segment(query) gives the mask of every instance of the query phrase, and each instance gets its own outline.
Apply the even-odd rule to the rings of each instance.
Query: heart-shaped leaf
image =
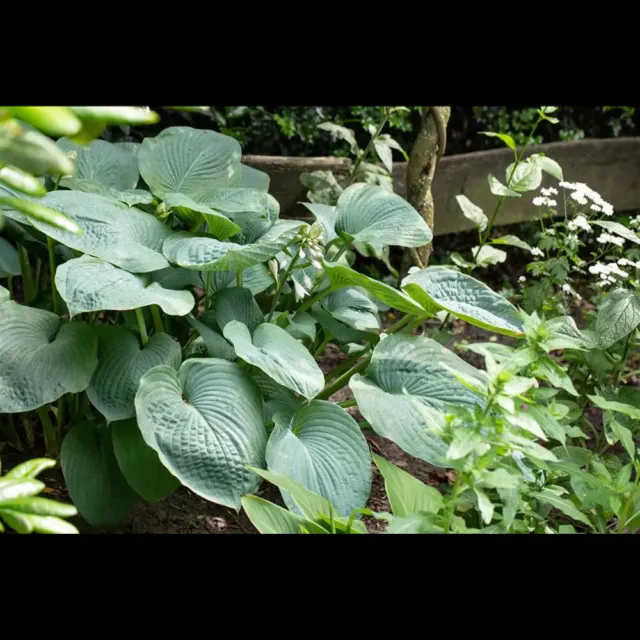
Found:
[[[150,192],[140,189],[120,190],[97,181],[84,179],[72,178],[64,180],[61,186],[68,189],[102,196],[117,202],[121,202],[131,207],[138,204],[149,204],[153,201],[153,197]]]
[[[336,233],[352,241],[377,245],[391,245],[409,247],[421,247],[432,241],[432,232],[420,215],[406,200],[381,186],[358,183],[350,186],[342,193],[338,201],[336,211]]]
[[[329,312],[335,319],[354,329],[361,331],[376,330],[380,328],[380,322],[378,316],[378,309],[375,303],[366,296],[357,290],[352,288],[348,288],[339,290],[328,295],[321,303],[325,310]]]
[[[441,413],[447,404],[468,405],[483,404],[483,400],[458,381],[451,371],[453,369],[482,382],[484,378],[483,374],[432,339],[418,336],[393,335],[384,339],[375,347],[370,365],[363,376],[357,374],[351,380],[350,385],[362,414],[378,435],[388,438],[410,454],[437,466],[448,467],[452,464],[446,457],[448,447],[441,438],[440,431],[445,422]]]
[[[168,227],[151,215],[98,195],[74,191],[56,191],[49,193],[40,200],[42,204],[64,214],[80,227],[84,233],[76,234],[62,230],[49,224],[30,218],[30,222],[40,231],[71,248],[107,261],[131,272],[144,273],[168,267],[168,263],[161,253],[163,240],[172,232]]]
[[[204,202],[218,189],[239,186],[243,170],[240,163],[241,147],[234,138],[210,130],[199,130],[188,127],[170,127],[154,138],[145,138],[138,155],[139,173],[156,197],[164,199],[170,193],[181,193],[188,196],[197,202]]]
[[[87,391],[89,399],[96,409],[107,419],[107,423],[118,420],[124,420],[135,415],[135,397],[142,375],[155,366],[163,364],[170,366],[177,370],[181,362],[181,346],[165,333],[154,334],[143,348],[137,335],[124,327],[113,325],[102,325],[95,328],[98,339],[98,364]]]
[[[147,284],[147,278],[127,272],[97,258],[86,255],[79,258],[69,260],[58,268],[55,279],[56,287],[66,304],[72,317],[79,313],[103,310],[129,310],[156,304],[167,314],[182,316],[190,312],[195,304],[194,296],[188,291],[167,289],[156,283]]]
[[[146,443],[158,452],[161,461],[181,483],[202,497],[231,508],[239,509],[241,496],[255,492],[261,481],[246,465],[264,467],[264,453],[266,446],[266,432],[262,419],[261,400],[257,389],[239,365],[224,360],[195,358],[185,361],[178,372],[167,366],[157,366],[143,376],[135,401],[138,423]]]
[[[187,196],[179,193],[171,193],[166,195],[165,204],[167,209],[172,212],[179,218],[187,223],[192,224],[201,217],[207,223],[210,233],[219,239],[224,240],[241,232],[241,228],[225,216],[205,205],[197,203]]]
[[[62,324],[59,316],[47,311],[19,305],[13,301],[6,301],[0,305],[0,404],[0,413],[14,413],[34,410],[56,400],[66,393],[78,393],[85,390],[97,365],[97,341],[93,330],[85,323],[78,322]]]
[[[230,322],[236,320],[248,327],[249,331],[253,331],[258,325],[264,322],[264,316],[253,296],[250,290],[244,288],[234,287],[224,289],[216,293],[211,299],[211,309],[210,313],[220,330],[224,330],[225,326]]]
[[[256,189],[261,191],[268,192],[270,185],[270,177],[267,173],[243,164],[242,167],[242,174],[240,186],[242,188],[247,188]]]
[[[444,310],[461,319],[476,326],[510,336],[519,337],[523,335],[523,328],[516,309],[504,298],[479,281],[469,276],[445,267],[428,267],[407,276],[402,283],[402,289],[427,309],[434,311]]]
[[[330,402],[315,400],[300,409],[293,417],[276,413],[275,426],[267,446],[266,457],[269,470],[290,477],[312,491],[328,499],[342,516],[349,516],[353,509],[364,507],[370,494],[372,477],[371,458],[366,440],[355,420],[343,409]],[[291,511],[298,512],[296,504],[288,493],[283,492],[283,499]]]
[[[255,367],[250,367],[250,377],[260,390],[263,402],[263,414],[265,423],[273,420],[274,415],[278,412],[283,416],[292,417],[302,406],[301,400],[289,389],[277,383],[270,377],[261,370]]]

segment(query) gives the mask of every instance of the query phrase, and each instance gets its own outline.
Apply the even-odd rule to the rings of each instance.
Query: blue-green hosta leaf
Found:
[[[16,248],[4,238],[0,236],[0,278],[7,278],[5,277],[20,275],[21,271],[18,255]]]
[[[407,276],[402,283],[402,289],[427,309],[436,311],[444,310],[461,319],[476,326],[510,336],[519,337],[523,335],[523,327],[516,309],[504,298],[476,279],[456,271],[443,267],[428,267]]]
[[[236,188],[238,189],[220,189],[206,199],[207,206],[223,214],[234,222],[239,227],[237,233],[240,233],[233,241],[245,245],[257,242],[275,224],[278,219],[280,208],[278,201],[268,193],[254,189]]]
[[[409,247],[421,247],[432,241],[432,232],[420,215],[406,200],[381,186],[356,183],[347,188],[339,198],[336,209],[336,233],[355,242],[368,242],[374,245],[391,245]]]
[[[47,311],[19,305],[13,301],[6,301],[0,305],[0,401],[0,413],[13,413],[30,411],[56,400],[66,393],[78,393],[85,390],[97,365],[97,340],[92,328],[84,322],[62,324],[59,316]]]
[[[135,416],[135,397],[142,375],[155,366],[163,364],[168,365],[177,370],[181,362],[181,346],[165,333],[154,334],[143,348],[140,343],[139,337],[131,331],[121,326],[113,325],[102,325],[95,328],[98,339],[98,364],[86,392],[92,404],[106,419],[108,423],[118,420],[124,420]]]
[[[348,517],[354,509],[364,507],[370,494],[372,477],[371,458],[366,440],[355,420],[343,409],[332,403],[320,400],[314,400],[300,409],[293,417],[276,413],[274,417],[275,427],[269,439],[266,452],[266,459],[269,470],[290,477],[312,491],[328,499],[341,516]],[[291,511],[298,511],[295,502],[288,493],[283,492],[283,499]]]
[[[171,232],[168,227],[151,215],[97,195],[74,191],[57,191],[49,193],[40,200],[42,204],[62,213],[74,222],[82,229],[83,233],[75,234],[31,218],[30,223],[40,231],[71,248],[104,260],[135,273],[144,273],[161,269],[169,266],[161,251],[163,242]]]
[[[142,189],[119,190],[115,188],[94,180],[74,178],[70,178],[62,181],[61,186],[67,189],[89,193],[102,196],[109,199],[126,204],[131,207],[137,204],[149,204],[153,201],[153,197],[151,193]]]
[[[261,400],[257,389],[239,365],[220,359],[193,359],[185,361],[178,372],[167,366],[156,367],[143,376],[136,398],[136,412],[139,426],[146,443],[158,452],[161,462],[187,487],[205,499],[239,510],[241,496],[255,492],[261,481],[246,465],[263,467],[267,436],[262,419]]]
[[[217,238],[221,240],[225,240],[241,231],[240,227],[225,216],[205,205],[197,203],[187,196],[180,193],[170,193],[166,195],[165,202],[166,208],[182,220],[192,225],[200,216],[207,223],[210,233]]]
[[[606,349],[631,333],[640,323],[640,299],[634,292],[623,289],[618,289],[609,293],[599,310],[596,318],[595,333],[598,344],[602,349]]]
[[[372,342],[377,340],[377,333],[369,331],[361,331],[352,328],[334,318],[320,303],[316,303],[310,310],[310,314],[318,324],[332,334],[334,340],[342,344],[355,342],[363,340]]]
[[[444,504],[442,496],[436,489],[425,484],[405,471],[381,457],[373,454],[373,459],[385,482],[385,488],[393,514],[397,517],[404,517],[416,515],[422,513],[437,514]]]
[[[392,335],[383,340],[375,347],[370,365],[364,376],[356,375],[351,379],[350,385],[362,414],[378,435],[390,439],[407,452],[432,464],[443,467],[451,467],[451,461],[446,459],[448,446],[441,438],[440,429],[445,422],[441,412],[449,404],[473,406],[477,404],[483,405],[483,400],[464,386],[453,374],[451,369],[483,382],[485,375],[433,340],[418,336]]]
[[[248,327],[249,331],[252,332],[260,324],[264,322],[264,315],[255,300],[250,290],[238,287],[224,289],[213,295],[211,299],[211,311],[209,312],[221,330],[230,322],[236,320]]]
[[[145,138],[138,154],[138,162],[140,173],[145,182],[156,196],[163,199],[170,193],[183,193],[198,202],[204,202],[218,189],[239,186],[242,174],[241,157],[241,147],[235,139],[210,130],[199,130],[188,127],[170,127],[154,138]]]
[[[324,241],[328,242],[338,237],[338,236],[335,230],[336,220],[336,207],[320,203],[313,203],[303,202],[302,204],[309,209],[317,221],[322,225],[324,232]]]
[[[80,258],[72,259],[61,265],[56,272],[56,287],[66,304],[72,317],[78,313],[105,310],[130,310],[156,304],[167,314],[182,316],[190,312],[195,304],[194,296],[188,291],[167,289],[155,282],[147,285],[148,278],[130,273],[99,259],[85,255]]]
[[[240,186],[242,188],[247,188],[256,189],[261,191],[268,192],[270,185],[270,177],[267,173],[246,165],[242,164],[242,174]]]
[[[65,151],[70,151],[76,154],[74,179],[95,181],[120,191],[135,189],[139,180],[137,155],[140,145],[134,145],[130,143],[112,143],[102,140],[94,140],[85,146],[73,143],[66,138],[62,138],[56,144]],[[75,188],[67,185],[65,178],[60,183],[62,187]]]
[[[10,294],[9,290],[2,286],[0,286],[0,304],[9,300],[10,300]]]
[[[155,503],[169,495],[180,486],[180,482],[176,479],[160,461],[157,452],[146,444],[135,419],[116,421],[110,427],[114,453],[120,469],[128,484],[141,496],[150,503]]]
[[[300,399],[289,389],[279,384],[261,370],[253,366],[250,370],[250,376],[259,389],[262,396],[263,404],[263,415],[265,423],[273,420],[275,413],[279,413],[284,417],[291,418],[302,406]]]
[[[206,283],[199,272],[179,267],[170,267],[156,271],[151,274],[151,280],[168,289],[180,290],[195,287],[203,289]]]
[[[198,332],[206,350],[206,354],[214,358],[219,358],[230,361],[235,361],[237,357],[232,345],[220,334],[217,324],[208,311],[208,313],[203,314],[198,321],[190,315],[187,319],[188,323]]]
[[[296,339],[307,343],[314,340],[317,336],[316,321],[308,312],[299,312],[295,314],[284,314],[288,323],[284,328],[289,333]]]
[[[378,316],[378,310],[376,304],[358,290],[353,288],[341,289],[330,294],[322,300],[321,304],[335,319],[354,329],[361,331],[376,330],[380,328],[380,322]]]
[[[96,422],[83,422],[73,426],[63,441],[61,451],[61,466],[70,497],[82,516],[93,526],[105,526],[115,524],[124,518],[138,500],[138,496],[129,485],[122,474],[115,456],[110,432],[106,425]]]
[[[245,269],[242,276],[243,287],[249,289],[253,295],[258,295],[276,283],[267,265],[261,263]],[[237,275],[235,271],[228,270],[226,271],[211,271],[202,273],[199,287],[204,288],[208,280],[210,294],[213,294],[226,288],[237,287]]]
[[[311,355],[299,342],[283,329],[274,324],[264,323],[259,325],[252,334],[246,326],[237,321],[231,321],[223,328],[223,334],[234,346],[238,357],[259,368],[280,384],[310,399],[319,393],[324,385],[324,375]]]
[[[430,315],[417,302],[401,291],[340,264],[325,261],[324,265],[326,273],[330,280],[333,289],[338,289],[346,287],[361,287],[389,306],[403,312],[420,316]]]
[[[292,220],[281,220],[272,227],[260,240],[253,244],[245,245],[219,241],[215,239],[185,232],[173,233],[163,243],[163,253],[169,261],[185,268],[196,269],[204,271],[233,270],[245,270],[255,265],[263,263],[275,256],[294,240],[304,223]]]

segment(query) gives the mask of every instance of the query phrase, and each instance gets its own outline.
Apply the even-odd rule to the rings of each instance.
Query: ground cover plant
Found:
[[[113,112],[78,107],[43,113],[36,108],[3,108],[0,128],[0,205],[5,220],[0,246],[0,267],[7,280],[0,304],[0,415],[3,437],[14,449],[31,448],[42,432],[46,454],[60,459],[69,495],[83,518],[96,528],[120,522],[139,500],[157,503],[182,485],[208,501],[236,510],[243,509],[259,531],[286,533],[367,533],[366,519],[382,521],[389,533],[628,532],[640,527],[640,470],[635,443],[640,423],[640,398],[628,381],[640,322],[636,275],[640,261],[633,221],[615,221],[609,203],[585,185],[565,182],[560,165],[541,154],[525,156],[539,123],[554,124],[556,108],[542,107],[523,148],[504,132],[488,133],[514,149],[514,161],[502,179],[487,177],[497,206],[490,216],[459,195],[461,209],[478,227],[478,244],[469,251],[451,255],[452,264],[412,269],[397,287],[357,271],[354,248],[371,248],[380,256],[389,245],[410,249],[432,242],[432,231],[414,208],[378,180],[358,181],[357,170],[334,201],[307,202],[315,223],[281,218],[266,174],[241,164],[241,146],[230,136],[189,127],[171,127],[138,143],[112,143],[94,138],[114,118],[154,121],[149,111]],[[369,428],[410,455],[451,473],[452,483],[443,491],[430,487],[370,450],[364,432]],[[540,208],[541,235],[537,248],[494,229],[506,197],[534,197]],[[519,308],[481,281],[487,270],[506,261],[507,250],[528,252],[532,259]],[[485,362],[478,368],[447,347],[453,317],[501,339],[465,345]],[[581,330],[570,314],[580,295],[573,280],[593,276],[593,312]],[[368,507],[374,464],[383,477],[391,510],[378,512]],[[330,345],[346,355],[339,365],[324,373],[317,363]],[[264,480],[280,489],[283,506],[255,495]],[[363,165],[382,134],[377,126],[366,149],[355,149]],[[330,398],[348,386],[354,399],[331,403]],[[428,334],[414,335],[413,330],[437,319],[437,325]],[[41,147],[24,161],[25,138]],[[392,309],[398,320],[383,326],[381,315]],[[32,162],[45,154],[57,158],[57,164]],[[355,420],[349,410],[356,407],[364,420]],[[555,185],[541,189],[543,175]]]

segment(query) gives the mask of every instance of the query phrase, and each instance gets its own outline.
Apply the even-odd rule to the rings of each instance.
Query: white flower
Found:
[[[623,278],[627,278],[629,274],[621,269],[620,269],[618,265],[614,263],[605,263],[597,262],[596,264],[589,267],[589,272],[593,274],[599,274],[602,279],[609,281],[612,283],[616,281],[613,275]]]
[[[555,229],[551,228],[547,229],[545,230],[547,231],[545,231],[547,235],[554,236],[556,235],[556,233]]]
[[[570,285],[567,284],[563,284],[562,287],[562,291],[567,294],[571,293],[571,289]]]
[[[558,191],[555,188],[551,187],[546,189],[544,188],[541,189],[541,193],[543,196],[558,195]]]
[[[322,266],[321,263],[314,259],[310,261],[312,265],[316,270],[320,271],[322,270]]]
[[[531,249],[530,253],[534,256],[538,256],[542,257],[544,256],[544,252],[539,248],[537,247],[535,247]]]
[[[273,259],[272,259],[268,261],[268,267],[276,282],[278,281],[278,264],[277,260]]]
[[[573,220],[569,221],[568,226],[570,230],[574,231],[579,228],[589,232],[593,231],[587,220],[584,216],[578,214]]]
[[[308,293],[300,283],[299,283],[295,280],[293,280],[294,287],[295,293],[296,301],[303,299]]]
[[[523,283],[526,282],[526,277],[524,276],[520,276],[519,278],[519,282]]]
[[[304,286],[307,290],[311,290],[313,287],[313,283],[310,277],[305,273],[303,273],[303,282]]]
[[[601,212],[602,211],[602,207],[596,204],[592,204],[590,207],[590,209],[597,212]]]
[[[551,199],[547,197],[540,197],[540,196],[533,199],[534,206],[544,206],[553,207],[557,206],[556,200]]]
[[[303,248],[300,248],[299,253],[299,259],[304,260],[306,257],[305,253]]]
[[[596,238],[596,241],[601,244],[610,243],[620,247],[624,245],[625,239],[606,233],[602,233],[601,235]]]
[[[574,190],[569,196],[580,204],[583,205],[589,204],[588,203],[586,196],[584,192],[580,190]]]

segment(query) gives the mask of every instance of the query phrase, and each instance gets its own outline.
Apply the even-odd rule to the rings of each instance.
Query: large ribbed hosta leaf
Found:
[[[255,265],[265,262],[272,258],[292,242],[304,223],[292,220],[280,220],[263,236],[255,244],[243,245],[220,241],[213,238],[186,232],[173,233],[164,241],[163,248],[164,254],[169,261],[185,268],[207,271],[230,270],[244,270]]]
[[[172,232],[168,227],[151,215],[100,196],[76,191],[57,191],[49,193],[40,200],[42,204],[64,214],[74,222],[84,231],[80,234],[75,234],[30,218],[31,224],[42,232],[69,247],[112,263],[131,272],[144,273],[168,267],[168,262],[161,253],[163,240]]]
[[[238,356],[263,371],[278,383],[310,399],[319,393],[324,385],[324,375],[307,349],[286,331],[277,325],[266,323],[261,324],[251,333],[245,325],[237,321],[231,321],[226,324],[223,331],[224,337],[232,343]]]
[[[106,198],[132,206],[139,204],[151,204],[153,197],[150,192],[140,189],[121,190],[104,184],[95,180],[70,178],[63,181],[63,187],[69,189],[102,196]]]
[[[143,376],[135,401],[138,423],[146,443],[158,452],[161,461],[185,486],[208,500],[239,510],[241,496],[255,492],[260,483],[260,478],[250,471],[246,465],[264,468],[264,453],[266,446],[266,432],[262,419],[261,399],[258,390],[239,365],[224,360],[195,358],[185,361],[178,372],[167,366],[156,367]]]
[[[369,497],[372,477],[371,458],[367,442],[358,424],[345,410],[330,402],[315,400],[297,411],[294,416],[275,413],[275,427],[270,436],[266,453],[267,464],[270,471],[288,476],[314,492],[328,499],[342,516],[349,516],[353,509],[364,507]],[[299,513],[295,503],[288,493],[283,492],[283,499],[290,510]]]
[[[165,204],[167,210],[175,214],[178,218],[191,225],[199,219],[204,219],[208,226],[210,233],[218,239],[223,240],[239,233],[241,229],[238,225],[225,216],[212,209],[211,207],[197,203],[187,196],[180,193],[170,193],[166,195]]]
[[[357,330],[365,331],[379,328],[380,324],[378,316],[378,310],[376,304],[361,292],[353,288],[341,289],[330,294],[321,302],[322,306],[336,319],[350,327]]]
[[[409,247],[418,247],[428,244],[432,239],[432,232],[420,215],[408,202],[398,195],[380,186],[361,183],[357,183],[347,188],[340,196],[336,208],[335,230],[340,236],[359,243],[370,243],[374,245],[389,245]]]
[[[267,173],[243,164],[242,167],[242,175],[240,187],[256,189],[267,192],[269,191],[270,181],[270,177]]]
[[[145,138],[138,155],[139,170],[145,182],[156,196],[163,199],[170,193],[183,193],[198,202],[204,202],[218,189],[239,186],[242,174],[241,157],[241,147],[235,139],[213,131],[195,129],[188,127],[170,127],[154,138]]]
[[[444,310],[461,319],[476,326],[510,336],[518,337],[523,335],[523,327],[515,307],[500,295],[481,282],[469,276],[445,267],[427,267],[408,276],[402,281],[402,289],[427,309],[434,311]]]
[[[362,414],[378,434],[391,440],[407,452],[437,466],[449,467],[450,463],[446,460],[447,446],[438,433],[443,421],[440,413],[446,404],[469,405],[482,404],[482,399],[475,395],[454,377],[449,368],[461,371],[465,374],[483,381],[483,374],[432,339],[416,336],[392,335],[383,340],[375,347],[370,365],[363,375],[355,375],[351,380],[350,385]]]
[[[79,393],[87,388],[97,364],[97,340],[92,328],[83,322],[62,324],[59,316],[47,311],[19,305],[13,301],[6,301],[0,305],[0,413],[12,413],[29,411],[54,401],[66,393]]]
[[[135,415],[135,397],[141,377],[151,368],[163,364],[170,366],[177,370],[181,362],[181,346],[165,333],[154,334],[143,348],[137,335],[124,327],[115,325],[104,325],[94,328],[98,338],[98,364],[86,393],[94,407],[110,422],[130,418]]]
[[[230,322],[236,320],[248,327],[249,331],[253,331],[258,325],[264,322],[264,315],[255,300],[250,290],[244,288],[235,287],[224,289],[213,295],[211,299],[211,311],[207,313],[212,315],[221,331]]]
[[[190,312],[195,304],[193,296],[189,291],[168,289],[155,282],[148,284],[149,277],[132,274],[102,260],[87,255],[70,260],[58,267],[55,279],[57,289],[67,305],[71,316],[84,312],[90,312],[104,310],[130,310],[155,304],[161,307],[163,311],[169,315],[183,316]]]

